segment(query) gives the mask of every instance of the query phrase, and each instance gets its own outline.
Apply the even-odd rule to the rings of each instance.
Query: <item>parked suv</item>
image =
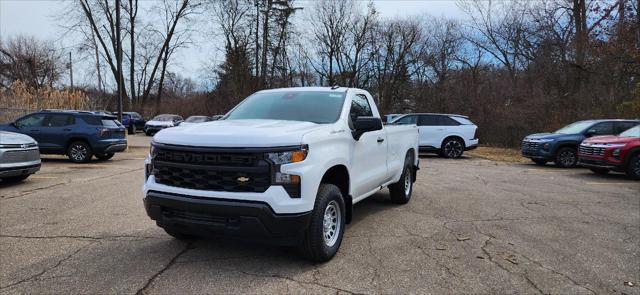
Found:
[[[598,136],[587,139],[580,144],[579,153],[579,160],[578,164],[589,169],[598,174],[605,174],[610,171],[625,172],[630,179],[640,180],[640,124],[620,134],[619,136]]]
[[[538,165],[545,165],[547,162],[554,161],[556,166],[566,168],[576,166],[578,161],[578,145],[585,139],[593,136],[618,134],[640,123],[640,120],[608,120],[591,120],[579,121],[566,126],[552,133],[543,133],[533,134],[526,137],[522,140],[521,150],[523,157],[529,158]]]
[[[38,144],[34,139],[26,135],[3,131],[0,131],[0,180],[3,182],[18,182],[25,179],[39,170],[41,165],[40,155],[38,149]]]
[[[89,162],[93,156],[101,160],[107,160],[113,157],[114,153],[124,151],[128,145],[125,136],[125,128],[118,122],[114,116],[98,115],[91,112],[78,111],[44,110],[21,117],[12,123],[0,126],[0,130],[25,134],[30,136],[38,142],[41,154],[66,154],[72,162]]]
[[[415,124],[418,126],[420,135],[419,140],[419,146],[420,152],[435,152],[444,157],[451,158],[458,158],[462,156],[465,150],[470,150],[476,148],[479,142],[476,135],[477,130],[477,126],[465,116],[452,114],[440,114],[424,113],[422,114],[407,114],[394,119],[390,124],[402,125],[409,124]]]
[[[143,130],[146,123],[146,121],[139,113],[135,112],[123,112],[122,117],[122,124],[124,125],[128,132],[128,134],[135,134],[137,130]],[[115,113],[116,117],[119,113]]]

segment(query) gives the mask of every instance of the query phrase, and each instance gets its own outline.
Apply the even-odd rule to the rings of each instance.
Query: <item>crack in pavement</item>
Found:
[[[160,237],[142,236],[124,235],[104,236],[95,236],[73,235],[66,235],[44,236],[32,236],[12,235],[8,235],[0,234],[0,238],[5,238],[28,239],[69,239],[88,240],[101,241],[99,240],[118,241],[123,240],[132,241],[148,239],[164,239]]]
[[[147,289],[149,288],[155,279],[161,275],[177,262],[175,261],[181,256],[190,250],[193,249],[193,242],[189,241],[185,246],[184,249],[183,249],[179,252],[161,269],[153,275],[148,279],[143,287],[138,290],[135,294],[137,295],[146,294]]]
[[[60,186],[68,185],[74,183],[83,182],[83,183],[87,182],[91,182],[97,180],[101,180],[129,173],[143,170],[145,168],[138,168],[134,169],[128,170],[117,173],[109,174],[104,176],[100,176],[81,179],[73,180],[74,179],[69,179],[63,182],[58,183],[54,184],[44,187],[36,188],[20,192],[19,194],[11,197],[0,196],[0,200],[8,200],[17,198],[31,195],[36,192]]]
[[[89,244],[83,246],[78,249],[57,262],[56,264],[51,267],[47,268],[36,274],[29,277],[5,286],[0,287],[0,291],[20,284],[36,280],[46,273],[60,266],[61,264],[70,259],[81,251],[96,243],[94,240],[94,242],[87,243]]]
[[[236,269],[228,268],[220,268],[225,270],[240,273],[246,275],[255,277],[270,278],[275,278],[293,282],[303,285],[312,285],[336,291],[336,295],[340,292],[344,292],[348,294],[362,294],[358,293],[344,289],[339,288],[332,286],[326,285],[318,282],[316,277],[313,276],[315,281],[311,282],[298,280],[285,276],[278,274],[262,274],[254,273]]]

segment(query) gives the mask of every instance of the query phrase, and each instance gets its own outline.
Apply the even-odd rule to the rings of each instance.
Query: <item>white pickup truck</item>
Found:
[[[335,255],[341,243],[346,224],[351,220],[353,205],[386,187],[389,187],[391,201],[403,205],[410,200],[418,166],[418,128],[414,125],[384,126],[371,94],[361,89],[333,87],[302,87],[259,91],[247,98],[227,114],[222,120],[162,130],[154,136],[149,157],[145,162],[144,204],[148,215],[169,234],[179,239],[205,235],[230,236],[243,239],[262,240],[283,245],[299,245],[310,260],[327,261]]]

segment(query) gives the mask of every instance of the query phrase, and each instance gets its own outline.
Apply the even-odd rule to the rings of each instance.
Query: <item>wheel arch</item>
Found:
[[[627,167],[633,157],[640,154],[640,146],[639,146],[631,149],[625,157],[626,158],[624,162],[625,167]]]
[[[448,134],[442,141],[440,145],[440,149],[442,149],[445,142],[450,139],[457,139],[463,144],[463,148],[466,148],[466,144],[465,141],[461,135],[457,134]]]
[[[336,185],[340,190],[342,194],[344,200],[346,212],[346,223],[350,223],[352,216],[352,196],[349,194],[350,190],[350,180],[348,168],[344,165],[338,164],[329,168],[323,175],[320,183],[331,184]]]

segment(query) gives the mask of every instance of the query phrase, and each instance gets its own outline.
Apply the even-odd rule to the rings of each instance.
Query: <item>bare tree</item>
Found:
[[[51,86],[59,80],[63,70],[61,58],[61,54],[50,41],[41,41],[33,37],[19,35],[9,39],[6,43],[0,40],[0,88],[9,88],[14,81],[20,80],[27,84],[28,87],[39,88],[45,86]]]

